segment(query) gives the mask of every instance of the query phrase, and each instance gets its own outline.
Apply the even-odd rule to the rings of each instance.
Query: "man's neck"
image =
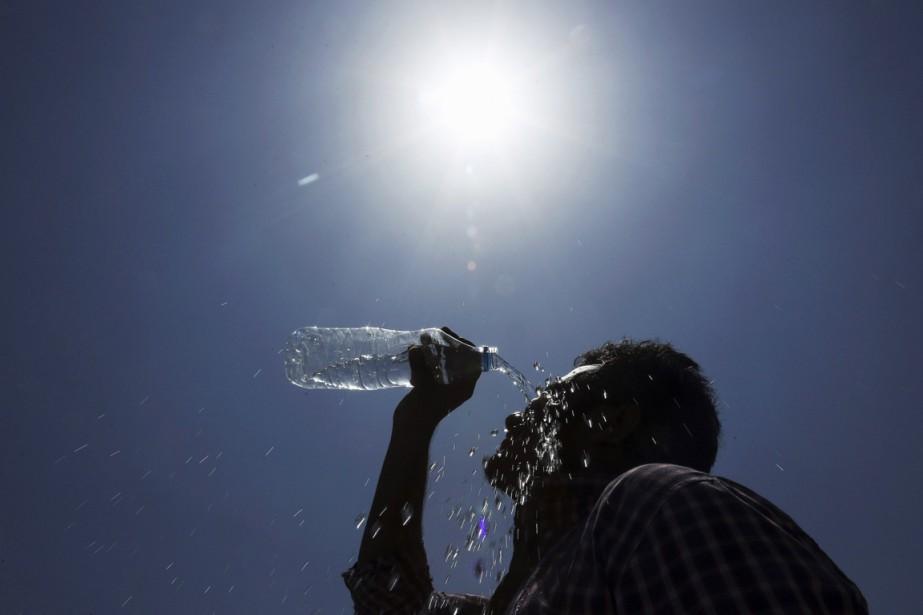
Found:
[[[580,524],[587,515],[610,479],[602,477],[572,478],[566,477],[547,477],[541,485],[536,485],[528,500],[515,509],[513,552],[508,572],[496,590],[491,600],[493,613],[502,613],[535,569],[545,554],[568,532]]]

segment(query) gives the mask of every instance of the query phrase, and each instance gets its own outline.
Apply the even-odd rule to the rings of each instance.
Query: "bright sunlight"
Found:
[[[513,75],[493,62],[457,66],[441,71],[441,77],[423,87],[419,96],[419,103],[434,131],[455,144],[475,142],[488,142],[503,146],[512,137],[521,120],[513,86]]]

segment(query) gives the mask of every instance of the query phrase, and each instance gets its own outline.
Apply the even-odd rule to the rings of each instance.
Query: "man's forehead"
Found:
[[[560,379],[560,382],[567,382],[571,380],[575,377],[582,374],[589,374],[597,372],[602,366],[601,364],[596,364],[592,365],[586,365],[578,367],[572,370]]]
[[[603,366],[598,364],[579,366],[572,370],[552,384],[547,391],[544,391],[532,401],[536,402],[547,399],[547,395],[550,393],[553,395],[552,391],[563,391],[567,389],[566,385],[571,382],[576,378],[582,376],[589,376],[597,372]]]

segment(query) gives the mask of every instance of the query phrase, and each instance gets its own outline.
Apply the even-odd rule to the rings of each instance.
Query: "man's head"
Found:
[[[494,455],[485,460],[485,473],[491,484],[522,501],[528,483],[551,474],[578,476],[594,475],[614,477],[630,468],[647,463],[673,463],[708,472],[714,463],[720,431],[713,391],[695,361],[666,343],[625,340],[618,343],[608,342],[579,356],[574,362],[576,369],[560,380],[552,383],[521,412],[506,418],[506,436]]]

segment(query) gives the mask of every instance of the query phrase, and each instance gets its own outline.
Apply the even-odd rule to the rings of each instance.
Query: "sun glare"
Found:
[[[443,73],[443,77],[421,90],[419,98],[420,105],[434,129],[456,143],[476,142],[501,143],[509,139],[517,123],[517,112],[511,75],[491,64],[474,64],[456,67]]]

